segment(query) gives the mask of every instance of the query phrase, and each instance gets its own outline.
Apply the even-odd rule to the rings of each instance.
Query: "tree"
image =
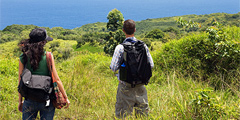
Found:
[[[182,17],[179,17],[177,21],[178,25],[179,25],[179,27],[183,28],[184,32],[197,31],[200,27],[201,29],[201,24],[193,21],[191,20],[187,21],[182,19]]]
[[[92,46],[99,44],[99,45],[103,44],[103,42],[108,36],[108,34],[106,33],[93,32],[89,32],[89,33],[84,34],[80,37],[77,38],[77,47],[75,48],[79,48],[86,43],[90,43],[91,47]]]
[[[110,11],[107,17],[108,21],[109,20],[107,24],[107,29],[110,30],[108,38],[107,36],[105,40],[104,52],[107,54],[112,55],[116,46],[120,43],[125,39],[125,35],[122,30],[123,22],[124,22],[124,18],[122,14],[119,10],[115,9],[111,10],[113,11]]]
[[[180,35],[180,31],[178,29],[171,27],[169,27],[163,30],[163,31],[165,34],[164,38],[169,39],[167,41],[178,38]]]
[[[122,28],[124,20],[124,18],[121,12],[115,8],[116,9],[114,9],[111,11],[109,13],[107,17],[108,21],[107,25],[107,29],[111,31],[115,31]]]
[[[29,30],[25,30],[21,31],[20,35],[19,35],[21,39],[20,40],[28,39],[29,37],[29,33],[31,32],[30,28]]]
[[[178,29],[171,27],[169,27],[164,30],[162,31],[165,32],[171,32],[176,34],[180,34],[180,31]]]
[[[159,29],[155,29],[153,30],[146,34],[148,35],[144,36],[147,38],[160,39],[164,37],[164,32],[163,32]]]

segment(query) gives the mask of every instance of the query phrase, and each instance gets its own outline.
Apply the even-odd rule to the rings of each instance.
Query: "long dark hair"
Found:
[[[40,60],[41,62],[42,56],[43,54],[44,56],[44,45],[48,42],[45,40],[38,42],[30,42],[33,40],[29,39],[25,39],[27,40],[24,40],[19,43],[22,53],[23,51],[23,56],[24,64],[23,62],[24,66],[28,61],[28,57],[29,58],[31,66],[33,69],[34,70],[38,69],[39,65]]]

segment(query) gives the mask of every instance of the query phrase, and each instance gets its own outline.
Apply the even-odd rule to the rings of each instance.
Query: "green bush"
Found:
[[[198,35],[193,34],[193,35],[182,38],[178,40],[173,40],[163,45],[161,50],[153,56],[154,61],[157,67],[161,70],[165,70],[170,71],[173,69],[177,69],[186,75],[192,75],[196,77],[200,77],[201,76],[200,80],[206,80],[209,76],[217,74],[221,74],[227,76],[228,72],[232,71],[233,73],[240,66],[239,62],[240,58],[240,49],[239,42],[240,38],[239,36],[240,28],[236,27],[223,27],[217,28],[219,27],[215,26],[207,28],[207,33],[203,32]],[[234,81],[223,81],[230,85]],[[214,85],[217,84],[213,81],[210,82]],[[219,88],[219,85],[214,87]]]
[[[142,38],[144,39],[139,39],[141,40],[146,44],[148,48],[151,48],[151,39],[149,38]]]
[[[64,40],[66,41],[60,40],[54,40],[52,41],[47,43],[45,46],[46,51],[48,51],[52,52],[56,60],[65,60],[69,58],[74,55],[74,52],[73,45],[76,45],[76,41],[70,41]]]
[[[57,48],[57,54],[58,52],[57,59],[61,59],[65,60],[69,58],[73,55],[73,51],[74,51],[71,45],[67,44],[66,44],[61,47]]]
[[[108,34],[106,33],[91,32],[89,32],[91,33],[87,33],[78,38],[77,39],[77,44],[76,48],[79,48],[86,43],[90,43],[91,46],[96,46],[94,45],[101,44],[99,45],[103,44],[104,40],[108,37]]]
[[[194,97],[195,97],[192,101],[190,105],[192,106],[193,115],[191,116],[195,119],[218,119],[223,116],[226,115],[221,107],[213,97],[211,97],[209,93],[213,91],[213,89],[209,88],[205,89],[199,89],[195,90],[196,92]]]
[[[147,33],[145,37],[148,38],[150,38],[159,39],[164,37],[164,33],[159,29],[155,29],[153,30],[148,33]]]
[[[213,73],[217,71],[218,72],[222,73],[226,72],[230,70],[233,70],[239,67],[240,52],[240,48],[239,44],[234,40],[240,38],[236,36],[229,37],[228,33],[227,32],[228,30],[232,31],[236,28],[234,26],[233,29],[224,28],[218,25],[210,27],[206,30],[208,35],[207,39],[200,40],[192,46],[185,48],[188,52],[188,56],[192,57],[201,61],[201,64],[204,70],[208,73]],[[239,32],[240,30],[239,28],[238,30],[233,32]]]

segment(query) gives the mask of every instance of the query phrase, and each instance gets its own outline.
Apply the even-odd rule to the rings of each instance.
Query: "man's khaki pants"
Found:
[[[125,116],[131,114],[132,114],[134,108],[136,115],[148,115],[149,105],[148,107],[148,102],[147,93],[146,89],[144,85],[137,85],[133,88],[132,89],[131,84],[125,83],[126,84],[120,83],[119,83],[117,92],[117,96],[116,99],[117,99],[115,107],[115,113],[116,117],[121,118],[127,117]]]

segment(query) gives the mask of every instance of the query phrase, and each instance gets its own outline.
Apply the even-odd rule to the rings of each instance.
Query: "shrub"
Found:
[[[155,63],[157,67],[163,70],[170,70],[174,68],[179,69],[183,74],[188,75],[193,75],[196,77],[202,77],[201,80],[205,80],[211,76],[217,74],[223,74],[226,78],[229,72],[230,71],[234,72],[240,66],[239,62],[240,58],[240,49],[239,42],[240,38],[238,34],[240,32],[240,28],[234,27],[222,27],[219,25],[215,25],[217,26],[212,26],[208,28],[206,32],[203,32],[198,35],[193,34],[193,35],[182,38],[179,40],[173,40],[167,43],[162,46],[162,50],[159,50],[157,54],[153,57]],[[229,84],[234,83],[231,80],[229,81],[223,81]],[[212,85],[217,85],[215,81],[211,81]],[[219,88],[219,85],[214,87]]]
[[[217,71],[221,73],[227,72],[227,71],[235,69],[239,66],[240,52],[240,48],[239,44],[235,41],[232,41],[236,38],[230,38],[227,33],[227,29],[220,26],[217,22],[213,25],[217,25],[215,26],[208,27],[206,31],[208,35],[208,37],[209,38],[200,40],[193,45],[194,46],[189,46],[185,48],[188,52],[188,56],[192,57],[201,61],[201,64],[204,70],[208,73],[213,73]]]
[[[107,35],[109,34],[105,33],[92,32],[88,33],[87,33],[83,35],[79,38],[77,40],[77,44],[76,48],[79,48],[87,42],[88,44],[89,42],[91,46],[93,46],[97,44],[103,44],[103,41],[109,36]]]
[[[163,42],[167,42],[163,40],[164,36],[164,32],[159,29],[155,29],[146,34],[145,38],[149,38],[161,40]]]
[[[221,105],[217,104],[216,100],[208,94],[213,91],[213,90],[209,88],[207,89],[200,89],[196,90],[195,98],[193,99],[191,103],[193,114],[192,118],[197,119],[219,119],[220,117],[225,115],[225,114],[222,108],[221,109]]]
[[[75,50],[71,47],[74,45],[76,45],[76,41],[67,41],[59,40],[55,40],[53,41],[52,41],[46,44],[45,47],[46,51],[51,51],[53,54],[55,58],[55,59],[60,60],[65,60],[69,58],[73,55],[74,51]]]
[[[64,44],[66,45],[62,45],[64,46],[62,47],[57,48],[58,56],[57,58],[60,59],[64,59],[65,60],[69,58],[73,55],[73,51],[74,51],[71,45],[67,44]]]

